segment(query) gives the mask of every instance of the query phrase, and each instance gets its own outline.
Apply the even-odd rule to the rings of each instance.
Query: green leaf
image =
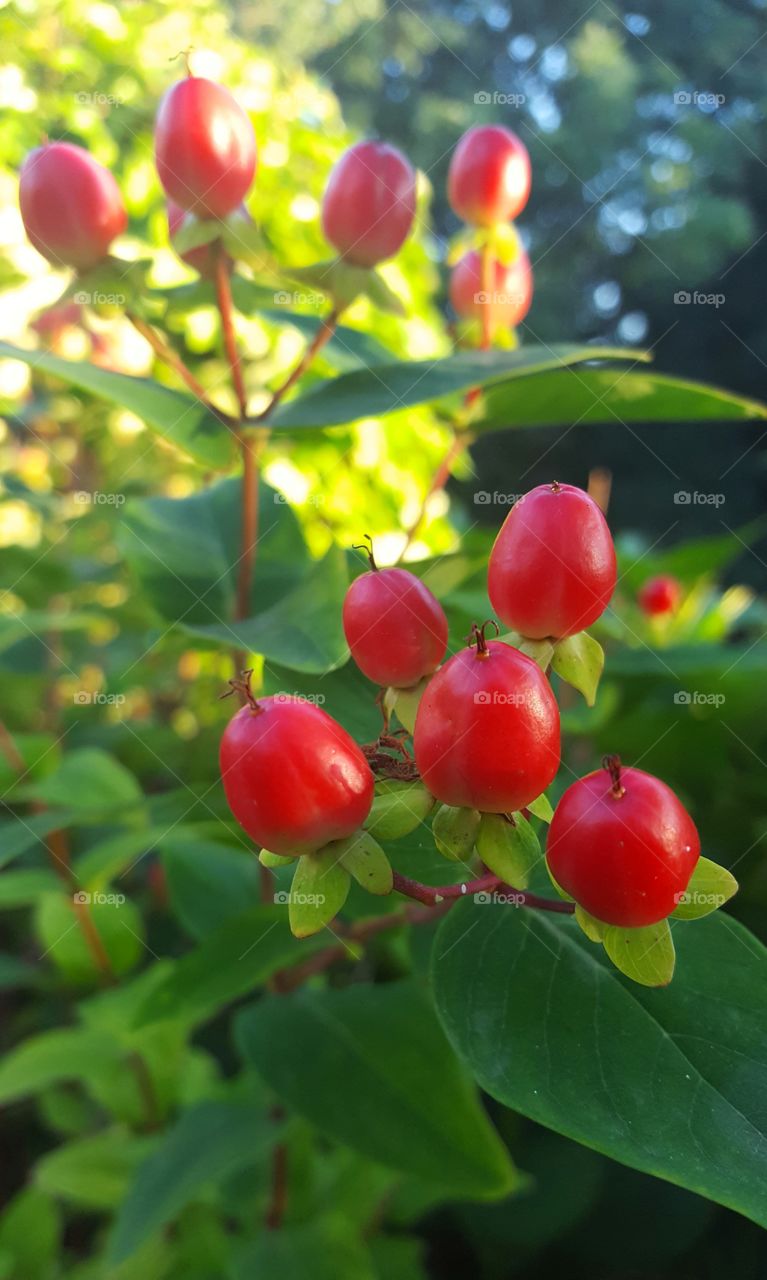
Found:
[[[149,829],[123,831],[104,840],[99,840],[75,861],[74,870],[79,887],[85,891],[102,891],[108,883],[140,862],[144,856],[152,851],[158,839],[166,834],[168,827],[156,827]]]
[[[50,810],[25,817],[16,817],[0,820],[0,866],[6,865],[17,857],[39,844],[44,844],[45,837],[53,831],[68,825],[72,819],[72,811],[63,809],[56,811]]]
[[[617,968],[633,981],[649,987],[661,987],[669,984],[674,974],[675,950],[668,921],[665,919],[655,924],[639,928],[623,928],[611,925],[604,929],[602,939],[605,951]]]
[[[473,853],[480,826],[480,813],[471,809],[442,805],[435,813],[432,824],[432,832],[436,847],[443,856],[453,861],[467,862]]]
[[[672,914],[672,918],[687,920],[695,920],[708,915],[726,903],[738,891],[738,884],[733,875],[724,867],[704,857],[700,857],[687,888]]]
[[[647,359],[640,353],[617,348],[568,345],[549,347],[528,346],[512,351],[463,352],[439,360],[403,361],[368,370],[355,371],[318,384],[306,393],[280,406],[271,419],[271,426],[278,430],[327,427],[365,418],[380,416],[418,404],[431,402],[456,393],[534,374],[562,366],[596,360]]]
[[[278,1231],[264,1232],[258,1241],[245,1247],[238,1256],[234,1274],[235,1280],[252,1280],[255,1276],[272,1277],[276,1280],[354,1280],[380,1280],[378,1271],[374,1270],[370,1254],[355,1232],[342,1220],[325,1213],[317,1222],[285,1226]]]
[[[170,973],[148,997],[137,1013],[134,1025],[138,1027],[155,1021],[175,1019],[192,1024],[204,1022],[227,1004],[266,981],[274,972],[311,954],[312,943],[299,943],[289,932],[284,912],[279,907],[263,905],[250,909],[209,934],[201,945],[181,958]]]
[[[44,868],[33,868],[28,870],[6,871],[0,878],[0,909],[23,907],[33,904],[41,894],[57,890],[61,883],[54,872]]]
[[[767,1209],[763,1192],[767,1177],[767,1066],[764,1055],[764,1028],[767,1023],[767,951],[743,926],[722,913],[673,929],[678,958],[675,982],[660,991],[640,986],[619,975],[601,949],[583,937],[574,920],[561,916],[460,902],[442,922],[433,947],[433,973],[438,1011],[451,1043],[484,1089],[506,1106],[630,1166],[674,1182],[767,1225]]]
[[[266,998],[237,1017],[237,1038],[243,1053],[279,1097],[332,1138],[389,1167],[408,1172],[469,1197],[502,1196],[519,1181],[507,1153],[485,1116],[478,1098],[450,1052],[427,996],[417,984],[407,981]]]
[[[171,389],[155,381],[106,370],[91,363],[70,361],[45,351],[27,351],[0,341],[0,357],[17,359],[44,373],[54,376],[71,385],[136,414],[156,433],[202,465],[215,469],[224,469],[231,465],[234,455],[234,448],[231,434],[216,416],[189,395]]]
[[[400,689],[391,688],[386,691],[385,705],[390,712],[394,711],[401,724],[412,734],[414,732],[416,715],[421,698],[428,684],[431,677],[424,677],[418,684],[410,688]]]
[[[581,693],[589,706],[593,706],[596,700],[597,690],[604,666],[604,653],[600,644],[586,631],[583,631],[557,642],[551,662],[553,670],[564,680]]]
[[[7,1274],[27,1280],[48,1280],[56,1274],[55,1267],[62,1227],[60,1211],[55,1201],[42,1191],[34,1187],[27,1187],[18,1193],[7,1206],[0,1220],[0,1251],[7,1251],[13,1257],[14,1268]]]
[[[364,889],[371,894],[383,896],[393,892],[393,875],[390,863],[383,849],[367,830],[361,830],[345,840],[333,842],[328,848],[333,850],[341,864]]]
[[[260,863],[265,867],[269,869],[276,869],[292,865],[295,861],[294,857],[287,855],[279,855],[262,848],[259,852],[258,857]]]
[[[471,425],[478,431],[511,427],[554,426],[562,424],[689,421],[758,419],[767,416],[767,408],[764,404],[709,385],[647,371],[579,368],[552,370],[540,373],[526,382],[524,395],[509,387],[492,388],[488,394],[480,421]]]
[[[78,812],[93,816],[103,814],[111,816],[117,811],[136,806],[143,801],[142,789],[134,776],[112,756],[98,748],[83,747],[66,754],[57,769],[45,778],[20,790],[19,794],[31,797],[48,805],[68,806]]]
[[[527,806],[528,811],[534,816],[548,825],[553,817],[553,809],[550,802],[544,792],[534,801]]]
[[[534,661],[545,673],[551,663],[555,650],[555,645],[553,641],[547,638],[538,640],[523,636],[516,632],[512,631],[501,636],[500,639],[516,648]]]
[[[119,1262],[131,1255],[153,1233],[170,1221],[207,1186],[218,1182],[240,1169],[254,1165],[278,1135],[274,1126],[267,1123],[261,1109],[223,1102],[202,1103],[183,1114],[176,1126],[164,1135],[160,1145],[137,1170],[134,1180],[117,1217],[110,1245],[110,1256],[114,1262]]]
[[[377,783],[372,807],[364,826],[376,839],[385,840],[400,838],[410,833],[425,821],[435,804],[434,798],[420,782],[381,781]]]
[[[289,894],[276,894],[276,900],[288,899],[290,928],[296,938],[307,938],[319,932],[334,919],[345,903],[350,887],[350,873],[342,864],[341,851],[337,849],[334,842],[311,854],[304,855],[298,859]]]
[[[161,841],[169,894],[174,913],[188,932],[199,940],[241,913],[245,902],[257,903],[259,896],[259,868],[253,851],[239,850],[215,841],[202,841],[177,830]]]
[[[371,269],[368,276],[365,292],[375,307],[383,312],[401,317],[406,316],[406,311],[401,299],[396,295],[379,272]]]
[[[519,813],[513,815],[511,822],[502,814],[483,813],[481,819],[476,844],[478,854],[488,868],[508,885],[520,889],[527,888],[531,872],[540,861],[542,856],[539,841],[530,823]]]
[[[29,1096],[51,1085],[70,1080],[88,1080],[114,1065],[119,1058],[119,1049],[111,1036],[82,1028],[67,1028],[47,1031],[26,1040],[6,1055],[0,1067],[0,1102],[6,1102]]]
[[[585,935],[591,942],[598,943],[602,943],[604,939],[605,931],[611,927],[593,917],[582,908],[579,904],[575,904],[574,918]]]
[[[94,1135],[72,1141],[55,1149],[40,1160],[35,1168],[35,1183],[43,1191],[71,1203],[93,1209],[115,1209],[124,1199],[132,1175],[152,1144],[151,1140],[137,1137],[120,1128],[113,1128]]]

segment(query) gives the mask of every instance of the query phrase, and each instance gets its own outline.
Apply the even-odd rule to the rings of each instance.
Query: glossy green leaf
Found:
[[[538,838],[530,823],[518,812],[510,822],[504,815],[484,813],[481,818],[476,843],[477,852],[486,866],[506,884],[515,888],[524,889],[528,886],[531,873],[542,857]]]
[[[369,1252],[357,1234],[341,1219],[326,1213],[317,1221],[286,1226],[278,1231],[262,1233],[260,1239],[239,1252],[233,1280],[253,1280],[257,1276],[272,1277],[276,1280],[354,1280],[380,1280],[380,1275],[374,1268]]]
[[[59,1246],[62,1226],[60,1210],[55,1200],[37,1187],[31,1186],[23,1189],[9,1202],[0,1219],[0,1251],[7,1250],[13,1259],[14,1269],[8,1274],[28,1280],[50,1280],[55,1274],[55,1260]]]
[[[544,793],[526,807],[530,813],[545,823],[550,823],[553,816],[553,809],[549,800],[545,793]]]
[[[150,994],[136,1015],[135,1026],[168,1019],[176,1019],[193,1024],[205,1021],[226,1004],[243,995],[265,981],[277,970],[306,957],[311,953],[312,943],[300,942],[290,935],[284,910],[277,906],[266,905],[253,907],[227,922],[206,937],[201,945],[183,956],[164,980]]]
[[[152,1144],[151,1140],[140,1138],[120,1128],[114,1128],[67,1143],[51,1151],[40,1160],[35,1169],[35,1184],[44,1191],[73,1204],[93,1209],[116,1209],[124,1198],[132,1175]]]
[[[69,806],[79,812],[90,815],[110,814],[142,804],[142,791],[134,775],[112,756],[98,748],[83,747],[65,754],[56,770],[45,778],[21,789],[19,793],[31,797],[48,805]]]
[[[767,1226],[763,1189],[767,1175],[767,1066],[764,1061],[764,1028],[767,1023],[767,950],[742,926],[722,912],[697,922],[674,925],[678,972],[670,986],[656,991],[636,984],[618,974],[601,948],[584,938],[573,919],[537,912],[475,906],[467,902],[454,907],[441,925],[433,948],[433,976],[438,1010],[451,1043],[483,1088],[508,1107],[626,1164],[664,1178],[728,1206]]]
[[[350,886],[350,876],[342,861],[342,851],[336,848],[335,842],[314,853],[304,855],[297,859],[288,899],[288,914],[292,933],[298,938],[307,938],[319,932],[331,923],[346,901]],[[278,894],[277,901],[287,895]]]
[[[341,424],[365,417],[377,417],[418,404],[427,403],[476,386],[485,386],[558,368],[564,365],[593,360],[618,360],[647,358],[636,352],[615,348],[571,345],[522,347],[514,351],[464,352],[437,360],[407,361],[349,373],[318,384],[306,393],[281,405],[271,420],[274,429],[318,428]]]
[[[88,1080],[113,1065],[119,1059],[119,1048],[111,1036],[95,1031],[76,1027],[47,1031],[26,1040],[6,1055],[0,1067],[0,1102],[6,1102],[31,1095],[51,1085],[70,1080]]]
[[[160,1144],[139,1167],[117,1217],[110,1245],[111,1260],[118,1262],[129,1256],[153,1233],[170,1221],[204,1188],[245,1167],[255,1164],[277,1136],[275,1126],[268,1124],[261,1109],[225,1102],[203,1103],[184,1113],[174,1127],[164,1134]]]
[[[177,830],[161,841],[163,865],[166,871],[169,896],[174,912],[187,930],[197,939],[203,938],[242,912],[247,903],[258,904],[260,879],[258,864],[254,851],[233,848],[220,842],[200,840]]]
[[[729,870],[707,858],[700,856],[687,888],[671,916],[676,919],[695,920],[708,915],[726,903],[738,891],[738,882]]]
[[[72,818],[71,810],[58,809],[20,817],[14,817],[0,820],[0,866],[4,866],[30,849],[40,846],[44,847],[45,837],[52,831],[69,824]]]
[[[246,1060],[253,1064],[276,1094],[329,1136],[392,1168],[403,1170],[469,1197],[501,1196],[513,1188],[518,1177],[501,1142],[490,1125],[471,1086],[451,1054],[425,992],[413,982],[404,981],[266,998],[239,1015],[236,1035]]]
[[[206,467],[222,470],[232,464],[234,448],[231,434],[216,416],[189,395],[169,388],[155,381],[106,370],[90,362],[70,361],[46,351],[27,351],[0,341],[0,357],[17,359],[42,372],[56,377],[82,391],[88,392],[137,415],[157,434]]]
[[[554,648],[551,664],[556,674],[581,693],[590,707],[594,705],[605,660],[601,645],[585,630],[559,641]]]
[[[605,951],[617,968],[631,980],[647,987],[664,987],[672,981],[675,964],[675,950],[668,921],[665,919],[652,925],[639,928],[626,928],[610,925],[603,930],[602,939]]]
[[[385,780],[376,784],[376,792],[370,813],[364,824],[366,830],[380,840],[396,839],[408,834],[425,821],[435,804],[434,798],[421,783],[390,781]]]
[[[41,894],[55,891],[61,883],[54,872],[45,868],[32,868],[28,870],[6,871],[0,877],[0,910],[27,906],[34,903]]]
[[[643,422],[662,422],[713,420],[743,420],[767,417],[765,404],[705,384],[643,370],[577,368],[544,371],[526,383],[524,396],[510,387],[492,388],[487,396],[481,421],[474,426],[479,431],[510,427],[553,426],[564,424]]]
[[[450,860],[467,863],[473,853],[480,827],[480,813],[474,810],[443,805],[435,812],[432,824],[432,833],[436,847],[442,855]]]

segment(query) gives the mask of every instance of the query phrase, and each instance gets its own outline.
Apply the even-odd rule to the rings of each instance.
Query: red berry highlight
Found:
[[[637,597],[640,608],[649,616],[659,616],[675,612],[678,607],[682,592],[681,584],[676,578],[666,575],[661,575],[650,579],[642,586]]]
[[[113,175],[81,147],[65,142],[54,142],[38,147],[25,158],[20,174],[19,199],[22,218],[29,241],[49,262],[83,271],[95,265],[107,255],[112,242],[127,227],[127,216],[121,194]]]
[[[437,669],[445,654],[448,640],[448,623],[443,609],[428,587],[409,571],[398,568],[373,569],[354,580],[347,591],[343,606],[343,623],[346,639],[356,664],[369,679],[380,686],[410,687]]]
[[[491,328],[514,328],[523,320],[531,306],[533,294],[533,274],[528,256],[523,249],[513,264],[506,266],[496,259],[492,259],[489,288],[483,278],[481,254],[473,250],[466,253],[453,268],[449,288],[450,300],[457,314],[463,317],[481,319],[489,309]]]
[[[555,484],[538,486],[519,499],[509,513],[494,543],[488,566],[488,590],[494,611],[506,625],[529,639],[564,638],[589,627],[606,609],[616,585],[617,569],[613,541],[603,513],[586,492],[574,486]]]
[[[344,259],[357,266],[372,267],[396,254],[410,233],[416,209],[416,174],[406,157],[394,147],[381,142],[363,141],[349,148],[340,158],[331,172],[322,202],[322,227],[326,238]]]
[[[314,851],[331,841],[349,836],[361,826],[371,810],[375,781],[362,751],[342,726],[317,705],[286,695],[254,699],[239,710],[225,728],[220,747],[220,767],[227,801],[234,817],[257,844],[279,855],[294,856]]]
[[[489,226],[516,218],[528,201],[531,184],[531,168],[529,155],[523,143],[511,130],[499,125],[475,126],[462,136],[451,158],[447,183],[448,198],[453,211],[466,222],[480,226]]]
[[[201,218],[225,218],[240,205],[252,183],[256,167],[256,142],[251,122],[244,110],[224,87],[204,78],[190,76],[172,86],[161,99],[155,126],[155,160],[159,177],[167,196],[179,206]]]
[[[616,758],[606,758],[606,767],[577,781],[566,790],[557,807],[548,834],[547,861],[555,881],[591,915],[605,923],[626,927],[641,927],[661,921],[673,911],[687,887],[700,854],[700,840],[693,821],[672,790],[658,778],[636,768],[620,768]]]
[[[414,756],[425,786],[439,800],[448,805],[495,813],[519,811],[540,795],[554,778],[560,761],[560,727],[558,706],[547,680],[535,662],[503,641],[482,642],[451,657],[429,682],[419,703],[414,732]]]

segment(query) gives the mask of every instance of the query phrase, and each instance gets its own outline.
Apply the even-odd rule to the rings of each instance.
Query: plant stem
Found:
[[[126,318],[148,343],[159,360],[175,371],[199,401],[228,427],[232,427],[233,419],[215,406],[209,399],[205,389],[180,357],[148,323],[131,311],[126,311]]]
[[[146,1132],[152,1132],[161,1128],[162,1120],[153,1081],[146,1062],[138,1051],[134,1050],[128,1054],[127,1060],[134,1074],[142,1100],[145,1116],[144,1128]]]
[[[265,1227],[270,1230],[276,1230],[281,1226],[287,1206],[287,1200],[288,1182],[287,1178],[288,1168],[288,1153],[285,1144],[278,1142],[272,1153],[272,1183],[271,1196],[265,1219]]]
[[[505,892],[514,896],[514,905],[534,908],[564,914],[572,914],[574,910],[573,904],[563,900],[544,898],[526,891],[519,890],[507,884],[493,873],[487,873],[473,880],[445,886],[429,886],[394,871],[394,889],[405,896],[426,904],[435,905],[446,900],[450,901],[480,893]]]
[[[255,416],[253,422],[262,422],[267,420],[282,399],[308,369],[318,354],[334,334],[338,323],[340,312],[337,308],[333,308],[329,314],[324,318],[313,339],[307,347],[298,363],[286,379],[273,393],[265,409]]]
[[[223,340],[232,375],[233,384],[239,407],[239,417],[237,425],[240,429],[247,416],[247,399],[242,368],[234,326],[234,310],[231,290],[230,267],[222,246],[216,246],[215,282],[218,305],[221,319]]]
[[[491,244],[486,240],[481,249],[481,289],[487,299],[491,298],[494,292],[493,254]],[[482,335],[480,346],[482,350],[488,350],[492,345],[492,324],[493,304],[489,300],[484,303],[481,315]]]
[[[418,514],[406,533],[405,542],[397,558],[398,565],[412,544],[425,519],[429,502],[433,495],[441,490],[448,481],[453,463],[471,443],[473,438],[470,433],[464,430],[455,430],[449,448],[436,469],[419,509]]]

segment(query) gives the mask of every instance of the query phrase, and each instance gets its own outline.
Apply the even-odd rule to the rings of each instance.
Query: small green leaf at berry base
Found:
[[[380,274],[375,270],[371,270],[368,275],[365,291],[370,300],[378,310],[401,317],[405,316],[406,312],[403,304],[399,297],[393,292]]]
[[[543,793],[535,800],[527,805],[527,810],[535,817],[549,825],[553,817],[553,808],[545,793]]]
[[[299,857],[289,896],[289,922],[292,933],[299,938],[308,937],[318,932],[331,922],[344,905],[350,888],[350,874],[339,861],[337,849],[331,844],[311,854]]]
[[[364,828],[377,838],[383,840],[396,839],[411,833],[426,819],[435,803],[434,798],[421,783],[389,780],[376,783],[376,791],[370,813],[364,824]]]
[[[267,868],[274,869],[286,866],[296,862],[295,857],[275,854],[265,849],[261,849],[258,856],[261,864]]]
[[[550,880],[559,897],[569,902],[574,902],[574,899],[559,885],[551,872],[547,859],[544,859],[544,863]]]
[[[187,214],[178,230],[174,235],[174,247],[177,253],[183,254],[195,249],[209,244],[221,237],[223,229],[222,223],[216,219],[199,219]]]
[[[414,733],[416,715],[420,701],[431,677],[426,676],[418,684],[409,688],[396,689],[392,687],[385,692],[384,707],[395,713],[402,726],[407,729],[410,734]]]
[[[552,659],[552,668],[559,676],[583,695],[588,705],[594,706],[598,687],[604,666],[604,653],[600,644],[585,630],[558,642],[555,647]]]
[[[708,915],[723,905],[738,891],[738,883],[734,877],[727,869],[705,857],[700,857],[687,887],[672,914],[672,918],[686,920],[696,920]]]
[[[601,944],[604,940],[605,931],[610,927],[599,921],[588,913],[577,903],[575,906],[575,919],[582,931],[590,941]]]
[[[363,889],[372,894],[384,896],[393,891],[393,872],[385,852],[369,832],[365,830],[359,830],[346,839],[332,842],[323,852],[334,851],[341,865],[357,882]]]
[[[534,660],[545,673],[552,661],[555,650],[555,643],[548,639],[537,640],[525,637],[513,631],[499,637],[501,641],[510,645]]]
[[[437,849],[447,860],[466,862],[473,853],[480,825],[480,814],[475,810],[442,805],[435,815],[432,824],[432,832]]]
[[[510,818],[502,814],[483,813],[481,817],[476,842],[477,852],[489,870],[510,886],[521,889],[527,888],[531,871],[540,860],[541,852],[538,838],[531,825],[521,814],[517,813]]]
[[[246,263],[256,272],[275,280],[279,279],[279,267],[272,254],[261,230],[252,220],[236,210],[220,226],[221,237],[225,248],[232,259]]]
[[[513,223],[495,223],[486,233],[488,246],[496,259],[505,267],[511,266],[519,257],[522,250],[522,244],[521,239]]]
[[[618,970],[633,981],[648,987],[668,986],[673,976],[675,963],[675,950],[668,919],[652,925],[638,928],[626,928],[610,925],[604,929],[602,941],[607,954]]]

